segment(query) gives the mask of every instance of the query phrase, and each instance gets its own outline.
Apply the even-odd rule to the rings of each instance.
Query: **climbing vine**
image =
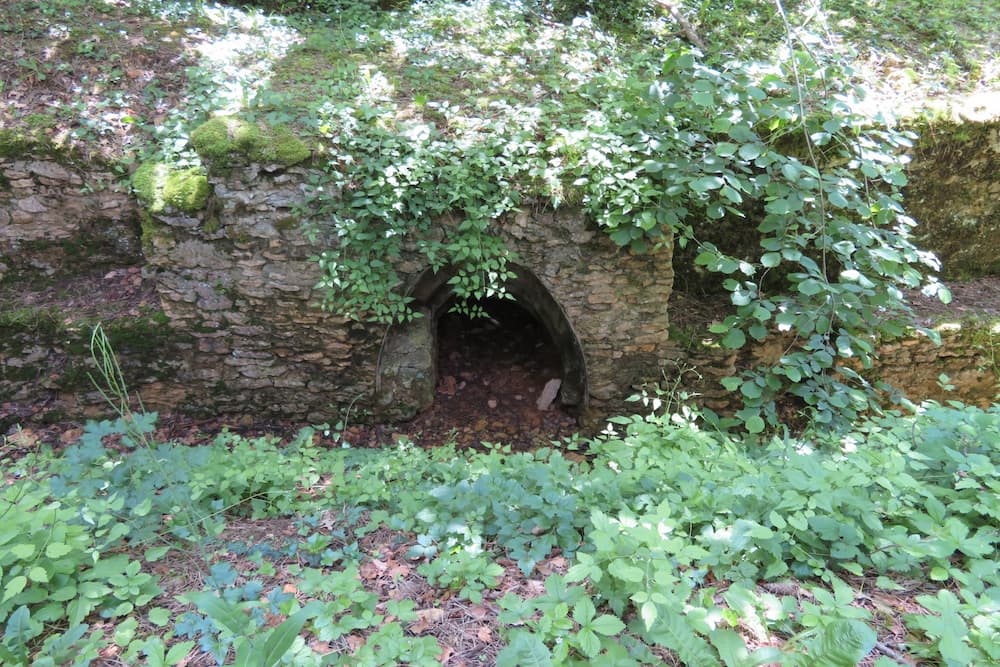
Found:
[[[351,99],[328,99],[313,108],[313,123],[325,143],[329,169],[315,183],[308,207],[317,227],[336,237],[335,247],[319,254],[324,306],[351,317],[390,322],[412,317],[395,268],[405,254],[436,270],[450,266],[455,294],[462,300],[503,294],[512,257],[495,232],[525,200],[580,205],[614,242],[637,253],[671,242],[697,247],[696,265],[718,275],[734,310],[710,329],[724,348],[736,349],[778,334],[787,345],[777,362],[725,380],[727,388],[741,393],[745,406],[736,417],[753,434],[779,424],[775,401],[790,396],[821,423],[874,408],[876,391],[858,372],[871,364],[877,340],[900,336],[910,320],[904,290],[918,288],[948,296],[922,271],[937,268],[935,259],[911,243],[912,220],[905,215],[899,190],[906,182],[901,154],[913,137],[892,129],[892,119],[858,113],[859,92],[847,86],[852,72],[791,40],[773,61],[709,66],[699,53],[681,46],[624,54],[614,40],[584,22],[533,38],[537,18],[483,4],[459,10],[431,3],[379,37],[386,43],[420,45],[407,68],[389,74],[369,69]],[[471,64],[481,58],[509,88],[494,96],[461,98],[450,88],[467,83]],[[751,227],[760,247],[723,248],[704,240],[710,226],[719,222]],[[540,61],[533,69],[503,69],[496,55],[519,51]],[[426,78],[430,44],[445,80]],[[394,90],[420,83],[437,95],[414,92],[404,101]],[[484,80],[469,87],[481,94]]]

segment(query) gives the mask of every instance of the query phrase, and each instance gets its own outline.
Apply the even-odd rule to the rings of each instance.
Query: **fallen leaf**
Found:
[[[484,643],[491,643],[493,640],[492,631],[490,627],[486,626],[481,626],[477,631],[476,635],[479,640]]]
[[[491,615],[492,612],[487,608],[481,605],[473,605],[466,610],[469,616],[476,620],[482,620]]]
[[[452,648],[448,647],[442,647],[440,653],[435,658],[443,665],[450,659],[454,652]]]
[[[439,608],[430,608],[426,609],[416,610],[417,620],[412,623],[408,626],[408,630],[414,634],[421,634],[427,631],[430,625],[440,622],[444,617],[444,611]]]

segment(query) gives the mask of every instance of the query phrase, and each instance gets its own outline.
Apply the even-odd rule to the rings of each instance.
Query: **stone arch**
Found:
[[[420,275],[409,292],[412,309],[422,315],[409,322],[391,325],[380,348],[377,368],[375,406],[380,416],[391,419],[410,419],[433,404],[437,377],[437,322],[454,295],[450,280],[455,274],[454,270],[446,269],[436,272],[428,268]],[[549,291],[531,271],[520,265],[509,265],[515,276],[507,282],[506,288],[517,304],[541,324],[558,350],[561,364],[561,403],[575,413],[586,408],[588,393],[586,363],[583,348],[564,310]]]

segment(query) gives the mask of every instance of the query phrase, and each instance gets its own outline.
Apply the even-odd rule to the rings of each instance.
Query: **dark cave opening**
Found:
[[[433,405],[417,417],[413,426],[445,431],[459,444],[476,445],[483,441],[509,444],[519,449],[544,446],[575,431],[576,419],[562,409],[560,388],[563,378],[562,357],[559,349],[544,325],[526,308],[513,299],[488,298],[473,303],[485,316],[472,317],[454,310],[454,298],[441,305],[436,324],[436,385]]]

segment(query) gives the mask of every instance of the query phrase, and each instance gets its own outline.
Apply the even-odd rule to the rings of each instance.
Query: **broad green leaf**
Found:
[[[156,607],[148,611],[147,616],[148,620],[155,625],[161,627],[167,625],[170,621],[172,614],[170,610],[162,607]]]
[[[799,292],[805,295],[810,296],[817,294],[823,289],[823,285],[818,280],[810,278],[802,281],[798,284],[797,288]]]
[[[36,551],[36,546],[32,543],[19,543],[9,548],[11,555],[20,560],[28,560],[32,558]]]
[[[636,566],[629,564],[625,559],[619,558],[612,561],[607,569],[609,574],[618,579],[629,582],[637,583],[643,581],[645,577],[643,570]]]
[[[722,340],[721,343],[724,347],[731,349],[737,349],[742,348],[746,341],[746,337],[743,331],[739,329],[731,329]]]
[[[724,185],[724,181],[721,177],[715,176],[704,176],[691,181],[689,185],[691,189],[700,193],[715,189],[719,189]]]
[[[574,605],[573,616],[574,620],[581,625],[587,625],[594,617],[596,610],[592,601],[589,596],[584,596]]]
[[[28,581],[27,577],[23,575],[15,576],[9,581],[7,583],[4,590],[4,596],[2,602],[5,602],[21,593],[27,585]]]
[[[166,656],[165,661],[167,665],[176,665],[188,655],[195,646],[195,641],[184,641],[186,642],[181,642],[171,647]]]
[[[640,615],[647,631],[651,630],[658,616],[658,608],[653,602],[647,601],[640,606]]]
[[[525,631],[516,631],[513,635],[510,642],[497,656],[496,667],[552,667],[553,663],[551,653],[540,637]]]
[[[761,260],[761,264],[765,267],[771,268],[779,265],[783,259],[779,252],[769,252],[762,255]]]
[[[605,614],[598,617],[591,622],[589,626],[594,632],[606,636],[613,636],[618,634],[624,630],[625,624],[618,618],[609,614]]]
[[[55,559],[60,558],[68,554],[72,551],[72,547],[64,543],[58,542],[54,542],[47,545],[46,548],[45,553],[48,558]]]

